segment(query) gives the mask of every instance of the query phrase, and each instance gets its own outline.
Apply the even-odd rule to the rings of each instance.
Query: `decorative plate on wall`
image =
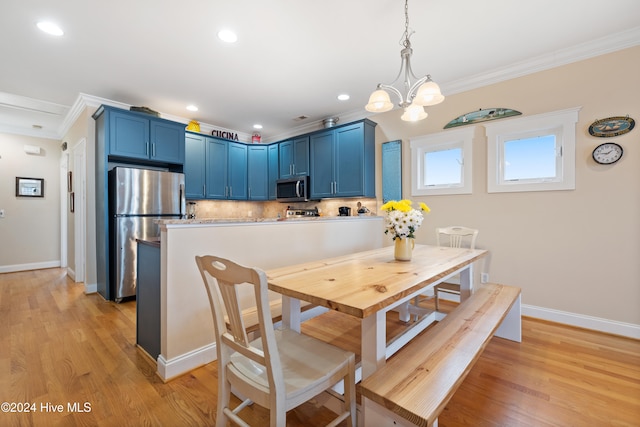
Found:
[[[624,117],[620,116],[618,117],[612,117],[599,120],[596,121],[590,125],[589,130],[590,135],[597,137],[612,137],[624,134],[629,132],[635,127],[635,121],[628,116]]]
[[[482,109],[462,115],[454,119],[447,124],[444,129],[486,121],[499,119],[523,114],[520,112],[512,109],[504,108],[490,108],[486,109]]]

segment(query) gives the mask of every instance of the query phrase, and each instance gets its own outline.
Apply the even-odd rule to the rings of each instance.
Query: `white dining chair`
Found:
[[[461,226],[436,227],[436,240],[437,246],[446,246],[458,248],[463,247],[467,247],[474,250],[479,230]],[[441,292],[451,294],[460,295],[460,283],[444,282],[434,286],[435,308],[437,312],[439,309],[439,299],[438,294]]]
[[[324,342],[288,329],[274,329],[269,308],[267,276],[262,270],[244,267],[226,259],[213,256],[195,257],[196,261],[206,287],[214,322],[218,363],[218,399],[216,421],[216,426],[226,426],[229,420],[241,426],[249,426],[237,413],[253,402],[270,410],[270,427],[282,427],[286,426],[286,412],[309,400],[342,381],[344,386],[344,400],[343,411],[328,426],[334,426],[346,419],[350,427],[356,426],[355,377],[355,356],[353,352],[346,351]],[[239,289],[242,285],[252,287],[258,313],[260,336],[251,342],[248,338],[239,301]],[[244,401],[234,409],[230,409],[230,397],[232,388]]]

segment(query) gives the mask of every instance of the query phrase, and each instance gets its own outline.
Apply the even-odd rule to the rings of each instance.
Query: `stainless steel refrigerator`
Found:
[[[160,226],[154,222],[158,219],[178,219],[185,216],[184,174],[153,170],[123,167],[116,167],[109,171],[109,241],[110,255],[109,278],[112,298],[117,302],[136,295],[137,266],[137,239],[151,240],[160,238]]]

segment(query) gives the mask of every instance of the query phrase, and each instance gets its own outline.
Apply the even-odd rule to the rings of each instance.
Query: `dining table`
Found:
[[[394,257],[394,248],[391,246],[272,269],[266,271],[269,289],[282,295],[282,327],[301,332],[301,301],[303,301],[353,316],[361,320],[361,355],[356,381],[366,378],[384,365],[387,359],[435,321],[443,318],[444,314],[422,308],[414,304],[415,298],[442,282],[454,276],[460,275],[461,302],[470,296],[474,286],[474,264],[488,255],[488,250],[445,247],[416,244],[410,261],[397,261]],[[411,325],[403,333],[387,341],[386,330],[387,312],[398,311],[399,318]]]

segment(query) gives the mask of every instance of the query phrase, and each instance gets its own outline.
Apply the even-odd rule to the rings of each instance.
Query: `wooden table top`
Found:
[[[360,318],[369,316],[464,267],[487,255],[487,250],[475,250],[424,245],[415,245],[412,260],[408,262],[395,261],[394,256],[394,247],[392,246],[311,262],[273,269],[266,271],[270,290],[278,293],[332,309]]]

